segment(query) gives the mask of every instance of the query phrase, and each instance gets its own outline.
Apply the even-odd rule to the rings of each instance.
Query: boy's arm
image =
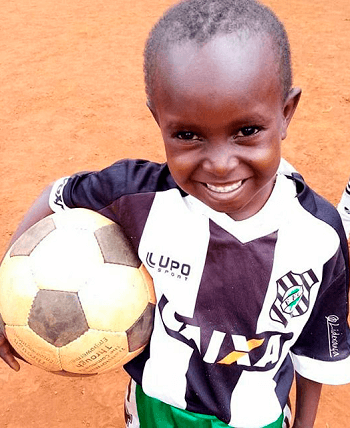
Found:
[[[49,206],[49,197],[52,186],[46,187],[40,196],[36,200],[30,208],[19,225],[17,229],[13,235],[9,244],[10,247],[19,236],[36,223],[40,220],[44,218],[53,213],[53,212]],[[14,357],[13,350],[9,343],[0,329],[0,358],[4,360],[13,370],[18,371],[20,368],[18,361]]]
[[[18,226],[17,230],[13,234],[9,244],[9,247],[14,243],[16,239],[24,233],[29,228],[40,220],[44,218],[53,213],[49,205],[49,198],[52,187],[52,185],[48,185],[43,191],[34,202],[27,212]]]
[[[294,421],[293,428],[313,428],[315,420],[322,387],[322,384],[313,381],[305,378],[300,375],[296,372],[296,403],[295,416]]]

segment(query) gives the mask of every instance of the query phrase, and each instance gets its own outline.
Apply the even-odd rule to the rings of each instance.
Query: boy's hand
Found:
[[[15,358],[14,356],[14,352],[15,352],[1,331],[0,333],[0,358],[2,358],[13,370],[18,371],[20,370],[20,366],[18,362]]]

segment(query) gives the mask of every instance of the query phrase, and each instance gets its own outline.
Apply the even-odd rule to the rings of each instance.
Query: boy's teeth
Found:
[[[221,193],[229,192],[235,190],[241,186],[242,182],[242,180],[231,185],[225,186],[215,186],[208,183],[207,182],[207,186],[210,190]]]

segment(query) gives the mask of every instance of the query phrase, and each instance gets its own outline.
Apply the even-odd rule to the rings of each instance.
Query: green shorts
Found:
[[[154,398],[147,396],[139,385],[132,381],[129,386],[126,396],[125,403],[125,420],[127,428],[227,428],[229,426],[214,416],[194,413],[174,407]],[[284,424],[285,420],[283,412],[276,421],[262,428],[283,428],[283,426],[289,426],[289,424]]]

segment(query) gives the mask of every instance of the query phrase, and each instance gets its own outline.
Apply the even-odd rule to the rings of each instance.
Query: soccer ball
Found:
[[[26,361],[50,372],[86,375],[101,373],[123,365],[141,352],[147,344],[152,331],[154,310],[156,301],[151,277],[137,256],[130,242],[119,225],[93,211],[78,208],[48,216],[27,230],[12,246],[7,253],[0,268],[0,326],[14,349]]]

